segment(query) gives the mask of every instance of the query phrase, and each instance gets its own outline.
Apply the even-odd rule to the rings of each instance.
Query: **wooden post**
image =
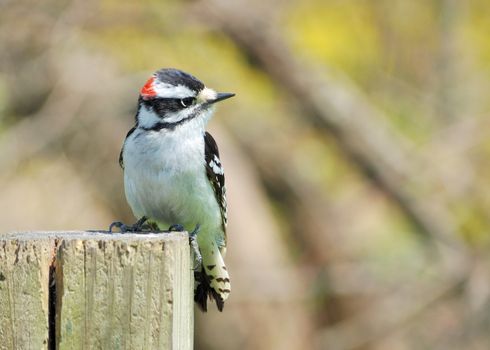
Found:
[[[28,238],[22,239],[16,239],[0,235],[0,349],[46,349],[48,345],[48,303],[49,269],[52,251],[50,239],[44,236],[39,236],[35,239]]]
[[[153,234],[110,234],[102,232],[32,232],[0,235],[0,349],[192,349],[193,345],[193,277],[187,233],[178,232]]]

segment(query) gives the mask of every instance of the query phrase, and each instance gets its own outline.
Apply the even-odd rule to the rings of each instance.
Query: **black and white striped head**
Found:
[[[140,91],[139,104],[140,106],[136,117],[139,126],[145,129],[163,129],[161,128],[173,129],[179,125],[183,124],[196,118],[201,119],[204,125],[212,115],[212,106],[217,102],[235,96],[231,93],[219,93],[205,86],[200,80],[189,74],[176,69],[169,68],[159,70],[153,74]]]

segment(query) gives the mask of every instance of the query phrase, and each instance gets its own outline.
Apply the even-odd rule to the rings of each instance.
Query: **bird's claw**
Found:
[[[135,224],[131,225],[127,225],[121,222],[113,222],[109,227],[109,232],[112,233],[113,228],[119,228],[120,232],[123,233],[133,232],[138,232],[142,231],[142,230],[147,227],[151,227],[149,225],[145,225],[147,218],[144,216],[138,220]]]
[[[171,225],[168,229],[169,232],[180,232],[185,231],[185,227],[184,229],[183,225],[179,224],[175,224]]]
[[[108,231],[111,233],[112,233],[113,228],[119,228],[121,232],[122,233],[126,232],[126,227],[127,227],[124,223],[120,222],[114,222],[110,224]]]

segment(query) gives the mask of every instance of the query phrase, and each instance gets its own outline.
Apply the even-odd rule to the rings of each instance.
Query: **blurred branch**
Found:
[[[355,349],[385,337],[392,332],[399,329],[425,312],[432,309],[433,304],[444,301],[448,296],[459,288],[466,281],[468,269],[461,268],[448,272],[436,282],[431,278],[429,283],[422,283],[418,277],[413,283],[406,282],[407,287],[401,289],[373,304],[363,313],[357,317],[328,328],[319,335],[318,342],[318,348],[324,349],[339,350]]]
[[[328,73],[325,69],[316,69],[300,63],[290,52],[282,40],[275,32],[271,32],[268,20],[259,14],[243,16],[239,5],[216,0],[199,7],[200,18],[206,17],[209,22],[218,25],[241,49],[246,56],[260,69],[266,72],[274,82],[293,97],[303,113],[302,117],[318,127],[334,135],[340,147],[349,157],[374,184],[389,194],[411,220],[427,237],[448,243],[464,252],[465,246],[458,236],[457,228],[444,200],[434,193],[423,196],[427,189],[435,189],[438,180],[427,176],[423,179],[419,177],[420,169],[425,169],[429,166],[416,157],[413,150],[409,150],[398,136],[397,138],[385,122],[386,118],[362,94],[354,85],[345,78]],[[251,11],[248,5],[247,12]]]
[[[62,136],[67,127],[71,124],[72,120],[76,117],[84,99],[84,95],[78,94],[65,95],[65,84],[58,82],[53,89],[43,107],[39,112],[23,120],[0,135],[0,148],[9,152],[0,152],[0,172],[14,171],[19,164],[32,157],[43,149],[52,142]]]

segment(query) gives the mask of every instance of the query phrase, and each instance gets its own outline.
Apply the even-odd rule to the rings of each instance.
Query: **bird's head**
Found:
[[[140,126],[144,128],[174,128],[189,121],[199,118],[204,125],[208,121],[212,114],[213,107],[215,103],[234,96],[234,93],[219,93],[205,86],[200,80],[189,74],[176,69],[167,68],[159,70],[153,74],[140,91],[139,104],[140,105],[137,116],[137,121]]]

